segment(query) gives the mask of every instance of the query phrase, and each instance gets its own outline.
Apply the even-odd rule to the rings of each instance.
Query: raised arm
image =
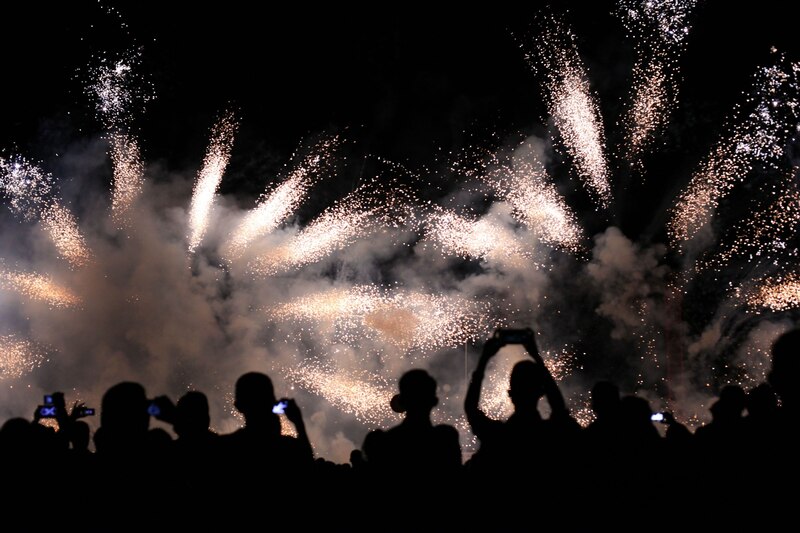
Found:
[[[473,373],[467,392],[464,405],[466,416],[474,434],[480,439],[483,427],[492,421],[479,409],[480,394],[486,367],[490,359],[498,352],[502,345],[498,339],[493,337],[488,339],[484,345],[482,353],[476,368]]]
[[[293,399],[284,399],[281,401],[286,401],[287,405],[285,409],[285,414],[290,422],[292,422],[295,427],[297,434],[297,440],[302,450],[303,455],[307,457],[309,462],[313,461],[313,449],[306,431],[301,411],[299,407]]]
[[[538,364],[542,365],[546,377],[545,390],[545,395],[550,406],[551,410],[551,417],[556,416],[569,416],[569,412],[566,403],[557,383],[550,372],[539,352],[534,337],[532,333],[528,340],[523,344],[529,354],[534,360]]]

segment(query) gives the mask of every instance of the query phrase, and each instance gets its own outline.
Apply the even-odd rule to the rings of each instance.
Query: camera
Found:
[[[81,407],[76,408],[75,416],[79,417],[93,416],[96,414],[96,410],[93,408],[89,408],[81,406]]]
[[[668,418],[665,412],[656,412],[651,415],[650,419],[655,422],[666,423]]]
[[[57,409],[55,405],[41,405],[37,407],[38,411],[39,418],[57,418]]]
[[[155,400],[153,400],[148,402],[148,404],[147,411],[150,416],[157,417],[161,414],[161,409]]]
[[[284,414],[285,410],[288,405],[288,401],[285,400],[277,402],[273,407],[271,411],[275,414]]]
[[[57,406],[56,406],[53,398],[54,394],[47,394],[43,396],[43,405],[38,406],[37,409],[38,416],[41,418],[57,418]]]
[[[494,337],[502,342],[504,345],[509,344],[524,344],[534,339],[534,334],[532,328],[516,329],[499,328],[494,332]]]

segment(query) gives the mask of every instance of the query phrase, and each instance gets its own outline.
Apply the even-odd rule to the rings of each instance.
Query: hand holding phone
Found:
[[[279,401],[273,406],[272,411],[274,414],[285,414],[285,409],[286,409],[288,405],[288,401],[286,400],[282,400],[280,401]]]

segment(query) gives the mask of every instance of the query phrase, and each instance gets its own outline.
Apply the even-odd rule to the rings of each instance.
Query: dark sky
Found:
[[[264,161],[262,166],[283,162],[302,137],[346,128],[363,152],[374,153],[416,168],[440,163],[439,152],[463,147],[472,135],[540,131],[545,115],[537,78],[528,70],[512,35],[530,35],[533,19],[545,2],[528,2],[524,9],[409,8],[405,4],[365,10],[281,6],[272,13],[261,4],[239,1],[166,8],[142,2],[12,2],[1,7],[4,91],[0,149],[15,149],[42,159],[68,137],[100,131],[74,74],[100,52],[142,46],[145,66],[159,95],[140,122],[146,157],[180,170],[200,164],[210,126],[221,109],[235,105],[243,120],[231,168],[244,168],[243,160]],[[757,66],[767,62],[772,44],[800,59],[793,22],[777,0],[767,0],[748,10],[729,9],[727,2],[709,2],[698,9],[683,65],[682,104],[675,121],[687,124],[653,166],[668,179],[677,171],[661,169],[665,160],[690,166],[700,157]],[[615,2],[552,2],[554,12],[570,11],[568,18],[579,37],[580,52],[591,69],[593,88],[599,94],[610,142],[615,142],[613,127],[630,79],[631,43],[625,40],[621,23],[610,14]],[[246,180],[232,183],[255,195],[263,186],[258,175],[251,188]],[[109,14],[111,5],[121,16]]]

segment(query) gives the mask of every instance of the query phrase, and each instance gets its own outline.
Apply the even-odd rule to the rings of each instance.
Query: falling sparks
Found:
[[[473,258],[518,267],[527,263],[527,254],[522,244],[510,228],[498,220],[494,220],[488,216],[475,220],[458,215],[450,211],[442,210],[428,218],[427,236],[439,244],[444,252],[454,254],[463,258]]]
[[[636,164],[641,164],[640,156],[656,135],[664,129],[677,102],[678,92],[677,76],[678,68],[677,60],[684,47],[690,28],[688,19],[696,4],[696,0],[621,0],[618,12],[631,36],[635,39],[636,60],[633,69],[633,83],[629,106],[625,115],[626,138],[625,149],[629,158]]]
[[[483,338],[490,329],[491,306],[456,296],[432,295],[418,292],[398,291],[388,292],[374,286],[359,286],[349,289],[334,289],[313,294],[279,306],[274,310],[273,315],[284,320],[307,320],[332,324],[336,331],[336,337],[350,344],[356,344],[367,335],[405,350],[419,349],[428,350],[457,346]]]
[[[215,194],[229,160],[235,133],[238,127],[236,120],[232,113],[228,113],[221,118],[212,129],[210,143],[195,185],[189,212],[189,249],[192,253],[200,244],[208,227],[209,217]]]
[[[785,311],[800,307],[800,275],[794,271],[762,280],[753,290],[743,291],[745,300],[752,309],[766,309],[775,312]]]
[[[80,268],[86,266],[91,260],[92,254],[80,230],[73,214],[63,206],[57,203],[53,203],[42,212],[42,224],[59,253],[74,268]]]
[[[746,259],[750,262],[763,261],[775,262],[777,257],[782,257],[789,262],[797,262],[798,249],[789,244],[796,234],[800,220],[800,194],[794,177],[795,171],[774,182],[769,195],[771,200],[766,207],[760,208],[729,231],[734,235],[731,239],[723,239],[719,251],[698,261],[697,270],[710,269],[721,269],[735,260]]]
[[[574,42],[576,38],[563,24],[551,18],[549,24],[538,38],[535,53],[526,53],[526,59],[536,71],[540,63],[545,76],[545,96],[550,114],[554,121],[567,152],[573,160],[575,168],[589,191],[595,195],[601,206],[607,207],[611,199],[608,165],[605,154],[605,143],[600,112],[590,88],[588,78]]]
[[[294,367],[283,369],[288,378],[302,388],[321,396],[341,411],[351,414],[363,423],[373,425],[381,423],[391,417],[390,403],[393,393],[391,387],[382,377],[365,373],[354,373],[335,368],[331,365],[317,362],[305,362]]]
[[[273,231],[297,209],[306,196],[309,188],[313,182],[313,176],[331,163],[335,149],[340,142],[338,137],[331,137],[317,144],[307,156],[303,158],[293,170],[288,178],[270,192],[263,195],[255,209],[246,215],[233,234],[228,245],[226,256],[232,259],[240,257],[248,245],[255,240]]]
[[[693,175],[689,185],[681,194],[672,212],[672,217],[668,224],[668,231],[673,244],[678,245],[695,236],[712,218],[720,201],[731,191],[736,183],[745,179],[757,163],[772,165],[783,156],[786,142],[796,131],[798,104],[798,64],[788,64],[781,58],[775,65],[759,69],[755,79],[755,89],[747,101],[753,105],[753,110],[742,120],[734,120],[730,128],[730,133],[717,143],[710,155]],[[740,106],[733,114],[736,119],[742,112]]]
[[[112,209],[112,215],[115,222],[119,227],[126,225],[130,220],[132,207],[141,193],[144,180],[144,166],[141,159],[139,145],[136,138],[119,133],[110,135],[110,152],[113,168]]]
[[[0,335],[0,380],[19,378],[31,372],[40,366],[43,362],[47,360],[47,350],[33,342],[26,339],[22,339],[12,334]]]
[[[68,289],[55,283],[50,277],[34,273],[8,270],[0,262],[0,289],[14,291],[34,300],[43,301],[54,307],[64,308],[69,307],[74,307],[80,304],[80,298]]]
[[[43,171],[40,167],[19,156],[13,156],[7,159],[0,157],[0,189],[8,198],[11,211],[27,220],[31,220],[38,217],[43,206],[48,204],[51,196],[53,181],[52,175]]]

